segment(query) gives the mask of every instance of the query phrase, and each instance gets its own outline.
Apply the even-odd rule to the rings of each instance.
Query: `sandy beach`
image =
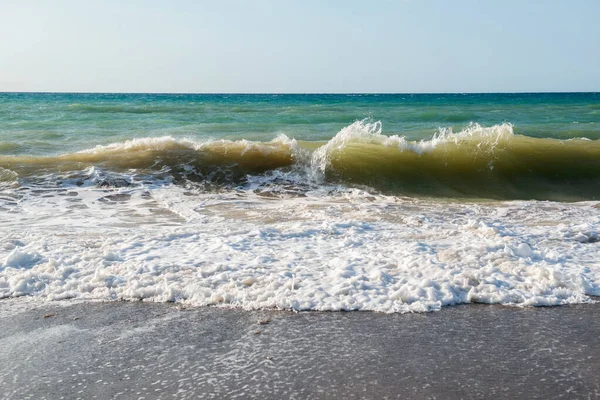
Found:
[[[504,306],[470,305],[445,308],[439,312],[420,314],[387,314],[368,312],[326,312],[248,311],[210,307],[186,308],[177,305],[136,302],[83,303],[79,302],[41,303],[21,298],[0,301],[0,385],[3,389],[1,398],[73,399],[246,398],[275,399],[289,398],[344,399],[412,398],[416,399],[537,398],[596,399],[600,388],[600,342],[596,339],[600,326],[600,306],[593,304],[546,308],[519,308]]]

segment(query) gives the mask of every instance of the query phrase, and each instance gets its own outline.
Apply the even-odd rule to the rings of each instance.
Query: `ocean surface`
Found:
[[[384,312],[421,312],[461,303],[491,303],[538,306],[588,302],[600,294],[600,93],[491,94],[219,95],[183,94],[90,94],[0,93],[0,298],[23,296],[46,300],[64,299],[173,301],[191,305],[213,305],[251,309],[272,308],[303,310],[372,310]]]

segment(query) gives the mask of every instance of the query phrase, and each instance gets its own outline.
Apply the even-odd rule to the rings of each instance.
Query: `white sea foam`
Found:
[[[600,295],[600,249],[597,240],[600,229],[600,210],[595,202],[571,204],[521,201],[489,204],[440,202],[381,196],[355,189],[333,192],[307,191],[303,197],[286,196],[266,197],[250,183],[248,188],[216,193],[189,192],[174,185],[110,189],[85,186],[68,191],[22,196],[17,212],[0,214],[0,297],[31,295],[41,299],[144,299],[150,301],[176,301],[194,305],[213,305],[249,308],[281,308],[303,310],[374,310],[384,312],[408,312],[436,310],[445,305],[475,302],[528,305],[555,305],[590,301],[589,295]],[[127,194],[126,201],[100,201],[113,194]]]
[[[186,148],[192,150],[203,150],[218,147],[233,148],[238,147],[243,155],[246,152],[255,150],[262,151],[266,153],[273,150],[273,145],[283,145],[293,149],[297,148],[297,143],[295,139],[288,138],[285,134],[281,134],[270,142],[259,142],[242,139],[238,140],[234,140],[220,139],[216,140],[206,139],[201,141],[197,140],[182,138],[175,138],[171,136],[151,137],[139,138],[113,143],[106,145],[98,145],[92,148],[86,149],[79,152],[81,154],[94,154],[111,152],[150,150],[158,151],[172,148]]]

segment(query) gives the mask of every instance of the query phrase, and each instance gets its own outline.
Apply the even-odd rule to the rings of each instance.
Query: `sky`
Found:
[[[127,92],[248,93],[343,93],[374,92],[385,93],[462,92],[600,91],[600,0],[594,0],[451,0],[213,0],[102,0],[0,0],[0,91]]]

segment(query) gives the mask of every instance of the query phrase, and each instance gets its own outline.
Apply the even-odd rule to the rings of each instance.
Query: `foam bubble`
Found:
[[[464,203],[399,198],[374,194],[356,189],[334,192],[305,191],[304,196],[266,196],[254,190],[236,190],[213,193],[190,192],[175,185],[105,189],[82,185],[76,195],[33,196],[23,198],[25,207],[8,222],[3,218],[0,251],[0,297],[32,295],[44,300],[72,298],[102,300],[116,299],[181,302],[192,305],[217,305],[227,307],[315,310],[372,310],[384,312],[415,312],[437,310],[446,305],[475,302],[523,305],[557,305],[591,301],[589,295],[600,295],[599,247],[593,239],[600,230],[600,211],[594,202],[573,204],[540,202]],[[102,196],[126,191],[130,196],[125,201],[109,203],[97,201]],[[74,213],[71,204],[79,205]]]

